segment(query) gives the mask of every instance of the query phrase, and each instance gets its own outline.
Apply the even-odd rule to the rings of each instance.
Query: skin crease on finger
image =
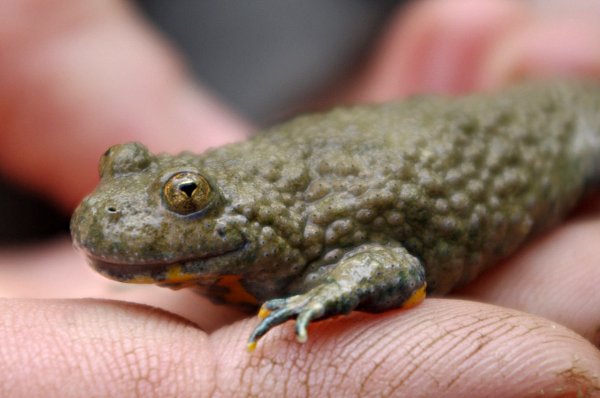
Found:
[[[304,346],[293,342],[293,330],[289,323],[277,329],[252,356],[244,352],[245,338],[256,322],[249,320],[236,323],[208,336],[182,319],[148,307],[108,301],[87,300],[75,301],[55,300],[44,302],[29,300],[0,300],[0,352],[1,396],[51,396],[74,397],[90,391],[99,396],[255,396],[267,391],[276,396],[325,396],[335,393],[344,396],[441,396],[451,397],[518,396],[594,396],[600,392],[600,355],[587,341],[565,328],[544,319],[490,305],[454,300],[431,300],[410,311],[398,310],[379,315],[356,313],[350,316],[322,322],[311,326],[312,339]]]

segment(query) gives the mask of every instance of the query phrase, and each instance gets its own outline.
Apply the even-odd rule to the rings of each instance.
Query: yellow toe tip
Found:
[[[258,313],[258,318],[262,320],[263,319],[264,319],[270,315],[271,311],[263,307],[261,307]]]
[[[249,342],[246,347],[248,352],[251,353],[255,351],[257,344],[257,342],[253,341],[254,342]]]

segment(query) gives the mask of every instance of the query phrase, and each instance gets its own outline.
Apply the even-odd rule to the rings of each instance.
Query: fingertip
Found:
[[[498,41],[490,51],[482,70],[481,86],[485,88],[497,88],[513,82],[529,78],[535,79],[553,77],[583,77],[596,78],[600,77],[600,43],[597,39],[600,35],[600,29],[586,20],[581,21],[552,19],[539,21],[514,32],[502,41]]]
[[[473,89],[478,82],[481,64],[491,44],[510,29],[526,20],[527,14],[525,7],[518,2],[501,0],[495,1],[463,0],[431,0],[416,3],[399,14],[391,23],[380,43],[355,93],[361,100],[372,101],[383,101],[415,93],[429,92],[446,93],[460,93]]]

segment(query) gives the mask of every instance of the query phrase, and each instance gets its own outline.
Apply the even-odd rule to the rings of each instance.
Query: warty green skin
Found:
[[[91,264],[104,275],[122,281],[153,282],[172,287],[191,286],[216,299],[227,300],[228,289],[218,284],[222,275],[236,275],[244,289],[271,312],[252,335],[251,343],[277,324],[296,316],[298,339],[306,340],[306,325],[312,320],[358,309],[377,311],[400,306],[426,282],[428,293],[443,294],[470,281],[488,267],[510,254],[529,238],[560,220],[598,179],[600,152],[600,86],[592,82],[527,83],[495,94],[458,98],[422,97],[394,103],[334,109],[330,112],[303,116],[266,131],[247,141],[211,150],[202,154],[152,155],[140,143],[112,147],[101,160],[101,183],[74,213],[71,226],[75,243],[88,254]],[[162,187],[171,176],[181,171],[194,171],[205,177],[212,189],[207,207],[190,215],[179,215],[167,207]],[[177,264],[185,278],[170,278],[172,264]]]

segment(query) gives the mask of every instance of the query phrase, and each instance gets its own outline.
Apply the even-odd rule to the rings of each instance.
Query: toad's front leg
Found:
[[[307,339],[307,325],[313,320],[348,313],[357,308],[372,312],[377,312],[396,307],[408,308],[421,302],[425,296],[425,271],[419,260],[410,254],[399,244],[364,244],[347,252],[343,257],[316,281],[306,292],[286,298],[269,300],[263,304],[259,313],[262,320],[250,336],[247,347],[251,352],[256,346],[256,342],[272,328],[292,318],[296,318],[296,325],[295,329],[298,341],[304,343]]]

